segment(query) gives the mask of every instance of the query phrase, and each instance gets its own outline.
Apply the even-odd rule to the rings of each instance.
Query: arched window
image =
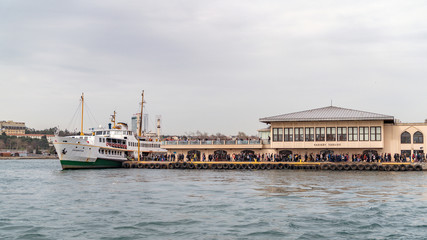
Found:
[[[363,155],[367,154],[366,155],[371,157],[373,155],[378,156],[378,152],[375,150],[364,150],[363,153]]]
[[[404,144],[411,143],[411,137],[410,133],[409,133],[405,131],[405,133],[404,131],[401,135],[401,143]]]
[[[413,138],[413,142],[416,143],[423,143],[423,134],[420,132],[418,131],[414,133]]]
[[[227,151],[223,150],[217,150],[214,152],[215,158],[215,159],[222,160],[226,160],[227,158]]]
[[[325,150],[321,150],[320,153],[324,156],[326,156],[330,154],[331,155],[335,154],[334,153],[334,151],[332,150],[327,149]]]
[[[253,155],[256,153],[252,150],[244,150],[240,152],[243,154],[249,155]]]
[[[279,155],[277,159],[280,161],[290,161],[292,157],[292,151],[288,150],[281,150],[280,152],[279,150]]]
[[[187,152],[188,155],[187,155],[189,159],[196,160],[196,161],[200,159],[200,155],[201,155],[200,151],[196,150],[191,150]]]
[[[292,151],[288,150],[281,150],[280,152],[279,150],[279,155],[284,155],[285,156],[292,155]]]

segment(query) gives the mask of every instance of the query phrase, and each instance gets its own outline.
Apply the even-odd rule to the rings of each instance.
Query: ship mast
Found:
[[[81,122],[81,131],[80,135],[82,136],[84,135],[83,130],[83,122],[84,106],[84,93],[82,93],[81,100],[82,107]]]
[[[142,133],[142,123],[143,111],[144,95],[144,91],[143,89],[142,94],[141,110],[140,115],[139,127],[138,136],[138,161],[140,161],[140,141]]]
[[[116,111],[114,111],[113,115],[110,116],[112,117],[111,120],[113,123],[113,129],[116,129]]]

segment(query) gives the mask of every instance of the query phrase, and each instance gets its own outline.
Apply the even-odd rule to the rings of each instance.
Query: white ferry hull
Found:
[[[88,144],[84,139],[80,139],[67,137],[56,137],[53,139],[54,145],[56,150],[63,169],[81,169],[104,168],[118,168],[122,167],[122,162],[126,160],[126,158],[116,158],[101,156],[99,152],[100,147],[98,146]]]

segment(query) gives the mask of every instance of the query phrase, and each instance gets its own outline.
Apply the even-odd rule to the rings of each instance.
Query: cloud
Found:
[[[262,127],[257,118],[329,105],[331,99],[339,106],[394,115],[405,121],[422,121],[426,116],[414,104],[426,102],[427,97],[423,94],[426,58],[426,4],[422,1],[343,1],[331,0],[318,2],[308,1],[181,1],[36,1],[3,1],[0,8],[0,77],[2,89],[17,89],[13,91],[4,91],[0,98],[3,118],[26,122],[29,127],[45,128],[69,122],[81,92],[85,92],[100,122],[106,122],[113,109],[119,110],[123,121],[129,121],[130,116],[137,111],[140,92],[145,88],[149,102],[147,109],[152,117],[162,115],[165,133],[173,134],[199,130],[211,133],[222,132],[231,134],[243,131],[253,134]]]

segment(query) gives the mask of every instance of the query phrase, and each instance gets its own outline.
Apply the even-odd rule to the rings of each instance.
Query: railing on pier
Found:
[[[162,141],[163,146],[164,145],[252,145],[269,144],[269,140],[180,140],[176,141]]]

